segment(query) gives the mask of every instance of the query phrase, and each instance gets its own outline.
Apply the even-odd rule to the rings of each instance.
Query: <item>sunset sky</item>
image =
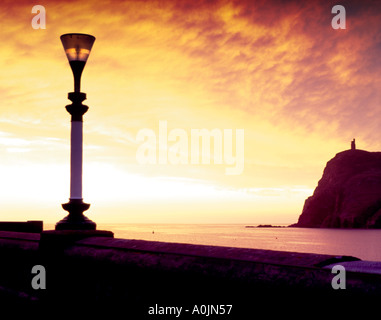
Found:
[[[69,198],[70,115],[66,112],[67,93],[73,91],[73,77],[59,37],[65,33],[88,33],[97,37],[82,77],[82,91],[86,93],[89,110],[84,117],[84,201],[91,204],[87,216],[97,223],[292,223],[297,221],[305,200],[314,190],[326,164],[335,154],[350,147],[350,141],[355,137],[358,149],[381,151],[381,0],[339,1],[254,0],[238,1],[45,1],[37,2],[4,0],[1,7],[0,86],[0,220],[43,220],[49,223],[57,222],[67,214],[61,207]],[[168,130],[180,129],[190,137],[192,129],[244,130],[244,171],[236,175],[226,175],[227,164],[190,164],[140,164],[136,152],[142,144],[136,137],[140,130],[147,129],[159,135],[159,121],[166,121]],[[346,8],[346,29],[333,30],[331,9],[337,3]],[[46,29],[33,29],[31,9],[37,3],[46,8]],[[175,143],[168,141],[168,148]]]

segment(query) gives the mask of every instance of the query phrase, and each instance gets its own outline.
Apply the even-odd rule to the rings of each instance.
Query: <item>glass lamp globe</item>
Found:
[[[88,58],[95,40],[95,37],[91,35],[78,33],[68,33],[70,34],[65,34],[60,37],[62,43],[74,76],[74,86],[75,92],[80,92],[80,81],[83,70]]]

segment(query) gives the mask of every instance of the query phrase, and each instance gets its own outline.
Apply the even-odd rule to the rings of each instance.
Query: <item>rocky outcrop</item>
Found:
[[[322,176],[312,196],[306,199],[302,213],[299,218],[298,223],[293,226],[300,227],[352,228],[381,228],[381,152],[369,152],[361,150],[352,149],[339,153],[327,163]]]

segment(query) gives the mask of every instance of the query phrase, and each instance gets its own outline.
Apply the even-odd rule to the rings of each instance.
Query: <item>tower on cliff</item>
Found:
[[[355,140],[354,138],[351,142],[351,150],[355,150],[356,148]]]

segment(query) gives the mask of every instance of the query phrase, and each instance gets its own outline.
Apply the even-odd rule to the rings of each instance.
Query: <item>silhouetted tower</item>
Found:
[[[351,150],[355,150],[356,148],[355,140],[354,138],[351,142]]]

